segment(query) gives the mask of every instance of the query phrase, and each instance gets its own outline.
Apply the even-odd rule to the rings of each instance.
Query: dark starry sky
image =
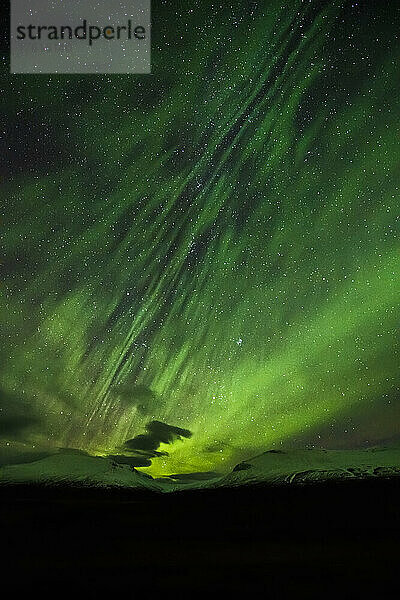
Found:
[[[3,268],[1,301],[0,412],[2,457],[69,446],[99,454],[124,454],[141,439],[143,455],[151,458],[153,475],[226,468],[258,451],[279,446],[357,447],[394,441],[400,432],[396,339],[399,258],[396,225],[399,202],[399,30],[400,4],[386,1],[194,2],[156,1],[152,11],[152,75],[9,75],[8,56],[3,60],[2,129],[1,147]]]

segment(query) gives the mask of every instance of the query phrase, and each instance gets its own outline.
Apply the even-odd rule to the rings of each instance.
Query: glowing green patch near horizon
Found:
[[[132,77],[13,77],[9,84],[10,119],[20,123],[11,140],[15,172],[6,187],[5,233],[6,269],[2,309],[6,311],[5,344],[1,351],[2,409],[6,416],[5,442],[22,448],[68,446],[103,454],[121,452],[124,441],[144,433],[146,424],[155,420],[192,431],[192,436],[158,448],[170,454],[153,459],[151,474],[221,469],[275,444],[357,445],[390,437],[397,431],[387,412],[395,391],[398,359],[395,350],[398,256],[395,233],[400,178],[399,157],[398,8],[389,13],[372,4],[369,11],[347,2],[298,2],[281,10],[279,1],[251,9],[241,1],[236,8],[194,5],[193,13],[176,15],[183,37],[168,44],[172,5],[158,7],[152,19],[160,24],[153,47],[153,75]],[[380,414],[365,427],[365,417]]]

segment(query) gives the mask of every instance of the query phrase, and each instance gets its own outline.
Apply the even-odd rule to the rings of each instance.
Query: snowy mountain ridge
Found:
[[[30,483],[50,485],[76,485],[105,488],[127,488],[160,492],[172,492],[180,490],[244,486],[258,484],[294,485],[333,480],[358,479],[399,476],[400,472],[400,448],[375,448],[366,450],[324,450],[320,449],[292,450],[270,450],[240,463],[229,473],[212,479],[197,481],[191,480],[189,474],[186,481],[183,474],[178,482],[167,478],[155,479],[125,464],[119,464],[110,458],[93,456],[78,452],[61,452],[30,463],[7,465],[0,468],[0,484]]]

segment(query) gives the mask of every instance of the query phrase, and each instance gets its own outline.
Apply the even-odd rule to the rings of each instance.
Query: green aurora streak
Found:
[[[278,444],[356,445],[389,437],[398,433],[391,406],[396,388],[398,356],[394,353],[399,259],[394,228],[399,189],[399,9],[390,3],[306,2],[295,0],[281,9],[281,2],[234,2],[234,8],[202,2],[173,13],[170,2],[153,7],[153,76],[11,76],[5,105],[14,167],[3,185],[5,269],[2,300],[4,340],[0,356],[3,397],[27,409],[33,422],[2,441],[20,448],[77,447],[97,454],[115,453],[125,440],[143,432],[146,423],[154,419],[193,431],[191,437],[160,448],[170,455],[154,459],[150,474],[225,469],[245,457]],[[336,425],[341,434],[328,434]]]

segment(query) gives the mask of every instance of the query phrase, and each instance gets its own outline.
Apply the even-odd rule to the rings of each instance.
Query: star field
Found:
[[[297,0],[289,3],[275,2],[158,2],[152,13],[152,75],[74,76],[14,76],[6,74],[2,221],[4,256],[1,307],[4,322],[0,355],[3,427],[2,444],[23,453],[39,448],[73,447],[97,454],[121,454],[125,442],[145,433],[148,423],[157,421],[191,433],[160,444],[148,472],[155,474],[223,470],[244,458],[276,446],[356,447],[388,441],[399,435],[397,323],[399,253],[396,225],[399,201],[399,10],[398,3]]]

